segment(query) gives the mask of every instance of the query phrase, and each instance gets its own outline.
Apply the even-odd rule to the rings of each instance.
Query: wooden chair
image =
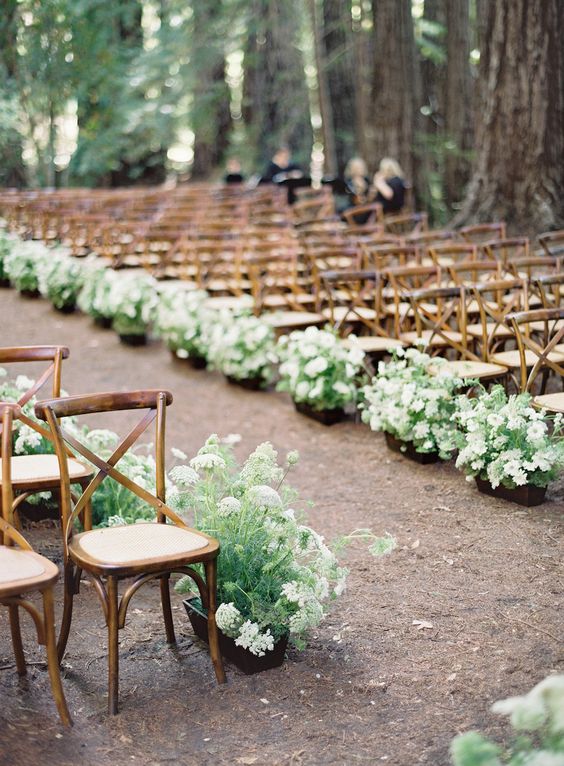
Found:
[[[0,532],[0,605],[8,607],[12,640],[17,672],[21,676],[26,676],[26,664],[20,628],[19,608],[26,610],[33,619],[37,631],[38,643],[46,647],[48,671],[53,695],[61,720],[66,725],[72,725],[61,681],[55,634],[53,587],[59,576],[59,570],[55,564],[33,551],[32,547],[13,525],[13,492],[11,478],[11,439],[13,418],[22,416],[19,405],[5,402],[0,404],[2,424],[1,495]],[[41,593],[43,607],[42,614],[37,606],[26,599],[27,595],[34,592]]]
[[[564,257],[564,229],[555,231],[542,233],[538,236],[538,240],[546,254],[551,257]]]
[[[189,575],[196,583],[204,606],[207,610],[210,653],[218,682],[223,683],[225,678],[215,619],[216,601],[216,561],[219,550],[218,542],[205,534],[189,528],[176,513],[165,504],[165,467],[164,463],[166,407],[172,402],[172,394],[164,391],[144,390],[140,391],[96,394],[54,399],[38,403],[35,409],[38,417],[48,422],[54,439],[61,476],[61,496],[65,586],[63,619],[58,644],[59,659],[63,657],[70,630],[74,596],[78,591],[81,572],[88,574],[101,601],[108,630],[109,682],[109,712],[114,715],[118,709],[118,631],[124,627],[127,610],[131,598],[142,585],[153,579],[160,580],[160,591],[167,641],[173,644],[175,637],[170,603],[169,576],[177,572]],[[90,500],[95,490],[108,476],[152,506],[156,512],[156,522],[112,527],[75,533],[75,521]],[[116,448],[107,460],[102,459],[59,425],[58,418],[96,413],[146,409],[145,415]],[[153,421],[156,421],[156,495],[152,494],[119,471],[115,466]],[[66,445],[71,447],[94,465],[99,470],[77,502],[73,504],[70,488],[69,464]],[[134,579],[118,601],[118,582],[126,577]],[[193,564],[204,564],[206,580],[192,568]]]
[[[383,206],[379,203],[369,203],[354,206],[349,208],[343,212],[342,216],[350,227],[361,230],[367,226],[381,224],[383,217]],[[380,230],[383,230],[380,225]]]
[[[452,242],[450,243],[438,243],[427,247],[427,255],[428,261],[442,267],[447,267],[462,262],[478,260],[478,250],[476,245],[469,243]]]
[[[551,309],[540,309],[512,314],[510,318],[515,332],[521,362],[520,369],[520,389],[533,394],[540,375],[541,380],[539,394],[533,396],[533,405],[552,412],[564,413],[564,391],[546,394],[547,384],[551,373],[555,375],[560,385],[564,387],[564,308],[555,308]],[[537,329],[540,322],[544,325],[542,332]]]
[[[441,286],[442,273],[439,266],[407,266],[392,268],[385,270],[382,275],[383,279],[388,282],[382,286],[382,293],[384,300],[382,307],[382,313],[392,319],[394,337],[401,339],[403,334],[412,330],[414,323],[413,309],[409,297],[410,293],[417,290],[429,289]],[[388,302],[391,298],[392,302]]]
[[[506,267],[513,261],[530,257],[530,243],[528,238],[524,237],[497,239],[486,242],[480,245],[482,252],[483,250],[485,260],[500,260]]]
[[[477,244],[481,244],[494,239],[506,239],[506,226],[505,222],[492,222],[494,223],[477,224],[464,227],[460,229],[458,233],[462,236],[464,240]]]
[[[52,443],[51,433],[41,424],[31,418],[25,413],[24,408],[52,377],[51,397],[59,397],[61,392],[62,361],[69,357],[69,348],[60,346],[23,346],[0,348],[0,364],[44,362],[50,363],[33,385],[22,393],[18,401],[19,408],[14,419],[24,424],[45,439]],[[60,483],[60,477],[58,463],[55,455],[51,453],[22,455],[11,456],[11,472],[13,489],[15,494],[14,507],[15,519],[18,524],[18,507],[31,495],[46,491],[58,491]],[[69,474],[73,484],[77,484],[85,488],[93,475],[92,468],[72,458],[69,462]],[[83,522],[88,525],[89,506],[85,511]]]
[[[560,271],[559,273],[544,275],[533,280],[531,286],[538,298],[543,308],[557,308],[564,304],[564,271]]]
[[[474,378],[482,381],[495,379],[500,380],[506,377],[508,370],[505,366],[488,362],[478,356],[472,348],[474,339],[467,333],[467,304],[472,301],[471,291],[462,286],[456,287],[444,287],[415,291],[409,294],[415,319],[415,331],[400,336],[406,343],[415,344],[418,339],[424,342],[425,350],[432,355],[439,353],[444,356],[449,352],[457,358],[448,362],[449,367],[454,374],[466,378]]]
[[[415,212],[396,215],[389,215],[384,217],[384,226],[386,232],[396,235],[411,235],[427,231],[428,227],[428,215],[424,212]]]

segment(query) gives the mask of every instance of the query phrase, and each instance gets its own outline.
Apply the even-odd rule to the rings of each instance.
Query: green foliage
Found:
[[[490,741],[478,732],[473,731],[460,735],[454,739],[451,745],[451,755],[454,766],[564,766],[564,675],[554,675],[546,678],[525,695],[496,702],[492,707],[493,712],[509,716],[515,735],[509,747],[505,749]]]
[[[42,244],[34,241],[23,241],[17,240],[3,259],[5,272],[12,285],[19,291],[34,292],[39,289],[39,272],[43,265],[48,264],[52,253]]]
[[[78,295],[82,287],[84,276],[83,264],[77,259],[61,251],[52,250],[48,259],[42,260],[38,268],[38,284],[41,294],[50,301],[58,309],[71,309],[75,307]]]

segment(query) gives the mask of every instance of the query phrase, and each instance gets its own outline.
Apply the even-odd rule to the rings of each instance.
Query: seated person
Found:
[[[344,174],[350,206],[363,205],[367,200],[367,196],[369,189],[369,185],[368,169],[364,160],[359,157],[353,157],[348,162],[345,168]]]
[[[289,178],[299,178],[303,176],[303,173],[297,164],[290,162],[291,157],[290,150],[287,146],[282,146],[277,149],[267,167],[265,172],[261,178],[261,183],[265,183],[270,182],[279,183]]]
[[[381,203],[383,207],[384,214],[397,213],[404,207],[406,187],[403,178],[403,173],[398,162],[391,158],[383,158],[380,163],[377,173],[374,175],[373,184],[376,194],[374,201]]]
[[[245,180],[243,175],[240,161],[235,157],[228,159],[226,166],[226,171],[224,177],[224,184],[237,184],[241,183]]]

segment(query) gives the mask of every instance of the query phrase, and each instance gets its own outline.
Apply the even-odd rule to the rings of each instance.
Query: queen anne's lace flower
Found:
[[[249,650],[253,654],[260,657],[265,655],[265,652],[273,650],[274,646],[274,638],[271,634],[269,628],[262,634],[259,625],[248,620],[244,622],[239,631],[239,635],[235,640],[235,644]]]
[[[232,602],[220,604],[216,611],[216,622],[219,629],[226,635],[233,637],[237,634],[237,632],[243,621],[242,615]]]
[[[241,509],[241,505],[240,501],[236,498],[231,496],[227,496],[220,501],[218,505],[218,513],[223,516],[227,516],[233,513],[238,513]]]
[[[171,469],[169,475],[172,481],[182,486],[190,486],[195,484],[199,480],[199,476],[196,470],[190,466],[183,465],[177,466]]]
[[[213,470],[217,468],[224,468],[226,464],[224,459],[220,456],[213,453],[208,453],[195,456],[190,461],[190,465],[195,471],[202,470]]]

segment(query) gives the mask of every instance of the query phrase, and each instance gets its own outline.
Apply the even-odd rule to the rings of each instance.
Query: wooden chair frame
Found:
[[[543,376],[540,394],[544,393],[550,372],[554,373],[561,378],[564,384],[564,350],[561,359],[550,356],[558,345],[564,343],[564,308],[553,308],[514,313],[509,316],[513,326],[521,359],[520,383],[521,391],[526,391],[531,393],[536,380],[541,372]],[[529,331],[531,323],[544,323],[544,330],[542,334],[542,346],[535,338],[535,333]],[[525,354],[526,350],[533,352],[538,359],[528,372]],[[521,329],[525,325],[525,330]]]
[[[53,697],[62,722],[69,727],[72,723],[61,681],[55,633],[53,587],[59,576],[57,566],[34,553],[32,547],[23,536],[13,525],[13,492],[11,480],[11,439],[13,419],[22,415],[18,404],[0,403],[2,413],[2,473],[0,527],[0,548],[16,546],[22,550],[29,552],[34,559],[44,566],[44,574],[26,578],[10,580],[6,583],[0,583],[0,605],[8,607],[13,648],[18,676],[25,676],[27,671],[20,626],[19,609],[24,609],[32,618],[36,629],[38,644],[46,646],[47,664]],[[41,593],[43,607],[42,614],[37,606],[26,599],[25,595],[32,591],[37,591]]]
[[[172,401],[172,393],[164,391],[143,390],[78,396],[50,400],[36,404],[36,415],[49,424],[53,435],[61,474],[61,497],[64,556],[64,604],[62,624],[58,644],[59,659],[63,657],[70,630],[74,595],[78,592],[81,572],[86,570],[101,602],[108,630],[109,712],[114,715],[118,709],[118,631],[124,627],[128,606],[132,597],[141,586],[153,579],[159,579],[161,599],[167,642],[175,643],[175,636],[170,601],[169,579],[172,573],[181,573],[192,578],[196,584],[203,604],[208,613],[208,630],[210,653],[218,683],[226,682],[215,619],[216,603],[216,562],[219,551],[219,543],[204,533],[191,529],[165,502],[165,469],[164,465],[166,408]],[[78,557],[73,547],[74,523],[90,501],[95,490],[108,476],[155,508],[158,524],[170,522],[207,540],[205,547],[182,553],[164,563],[159,557],[125,564],[108,564],[97,558],[86,556]],[[107,461],[96,455],[59,424],[59,419],[67,416],[144,409],[146,413],[115,449]],[[156,424],[156,495],[152,494],[119,471],[115,466],[154,420]],[[73,507],[67,464],[67,444],[95,466],[98,471]],[[134,578],[118,601],[118,584],[120,579]],[[205,579],[193,568],[192,564],[203,564],[206,575]]]

